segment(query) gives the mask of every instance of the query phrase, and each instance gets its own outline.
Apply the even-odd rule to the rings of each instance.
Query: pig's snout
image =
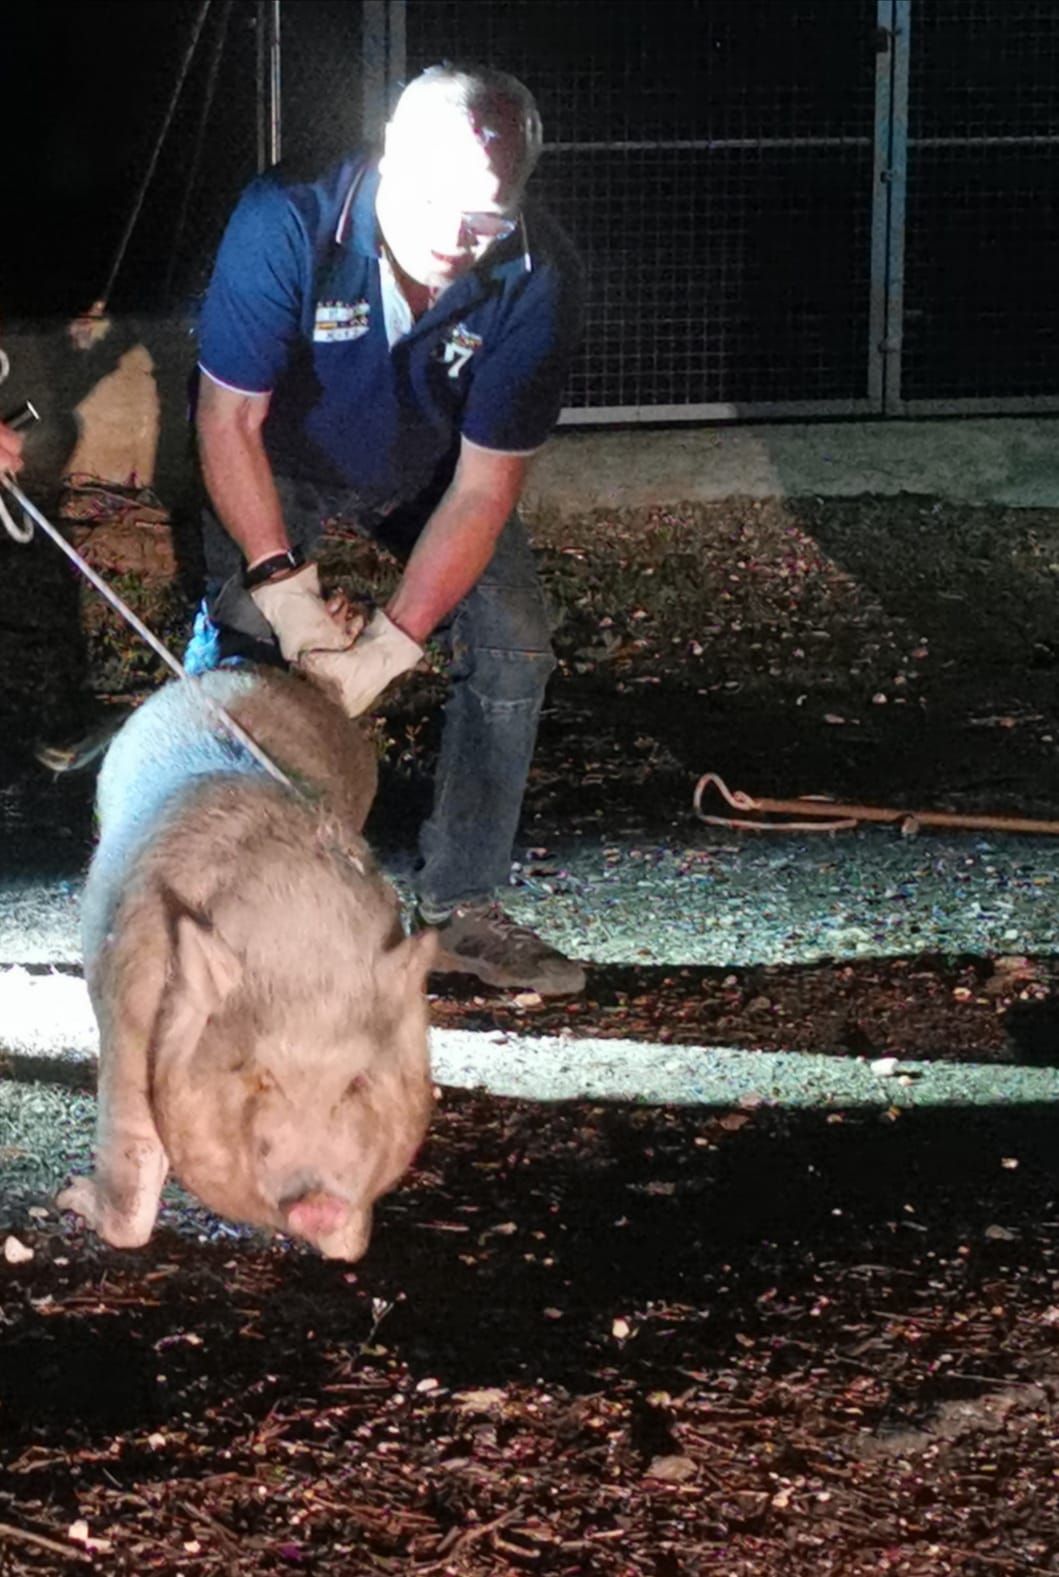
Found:
[[[304,1193],[292,1200],[281,1202],[281,1208],[289,1231],[311,1243],[325,1256],[350,1260],[360,1258],[367,1248],[371,1225],[371,1212],[354,1208],[348,1201],[321,1189]]]
[[[347,1202],[322,1189],[304,1193],[293,1200],[280,1202],[291,1232],[314,1241],[323,1236],[330,1236],[340,1229],[348,1217],[349,1207]]]

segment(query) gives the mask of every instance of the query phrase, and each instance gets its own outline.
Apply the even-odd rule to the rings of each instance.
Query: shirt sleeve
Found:
[[[474,376],[461,423],[462,434],[480,447],[510,453],[529,453],[543,445],[558,419],[570,363],[580,337],[583,315],[583,279],[578,262],[572,257],[534,271],[494,343],[488,343]]]
[[[286,364],[291,346],[299,334],[305,286],[307,248],[300,218],[274,178],[266,176],[255,181],[242,196],[226,228],[204,302],[199,325],[199,363],[213,380],[246,393],[271,393]]]

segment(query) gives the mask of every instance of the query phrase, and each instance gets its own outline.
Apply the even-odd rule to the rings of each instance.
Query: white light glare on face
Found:
[[[402,195],[401,212],[406,222],[416,222],[417,214],[428,231],[435,228],[441,235],[458,227],[460,235],[479,247],[490,245],[509,237],[518,229],[519,216],[491,210],[468,210],[456,207],[449,196],[441,196],[426,188],[420,174],[402,177],[400,171],[397,176]]]
[[[517,213],[485,146],[466,115],[428,96],[401,105],[387,130],[377,208],[383,239],[400,268],[413,280],[439,293],[474,265],[488,248],[516,232],[520,223]]]

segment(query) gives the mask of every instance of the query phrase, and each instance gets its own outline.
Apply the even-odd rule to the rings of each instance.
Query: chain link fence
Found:
[[[1059,150],[1059,9],[1054,0],[913,0],[908,17],[907,189],[900,387],[895,408],[931,410],[941,401],[947,408],[986,409],[1059,405],[1059,199],[1056,194],[1056,155]]]

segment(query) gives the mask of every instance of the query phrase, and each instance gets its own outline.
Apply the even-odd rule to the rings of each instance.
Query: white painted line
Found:
[[[758,1052],[711,1046],[666,1046],[626,1040],[527,1036],[502,1032],[434,1029],[430,1040],[435,1078],[440,1085],[484,1089],[498,1095],[545,1101],[581,1099],[722,1107],[768,1105],[788,1108],[917,1107],[1059,1103],[1059,1069],[1016,1066],[899,1059],[892,1075],[880,1076],[867,1061],[801,1052]],[[0,1053],[75,1061],[95,1061],[98,1038],[83,980],[64,974],[35,974],[14,965],[0,970]]]

